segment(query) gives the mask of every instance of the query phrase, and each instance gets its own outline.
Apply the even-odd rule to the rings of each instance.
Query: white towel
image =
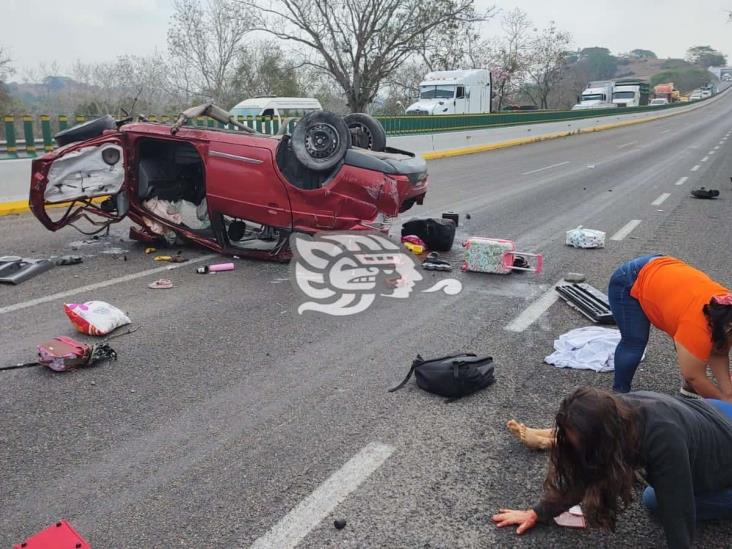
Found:
[[[599,372],[608,372],[614,370],[614,352],[621,339],[619,330],[595,326],[586,327],[572,330],[560,336],[554,343],[555,352],[545,358],[546,363],[562,368],[589,369]]]

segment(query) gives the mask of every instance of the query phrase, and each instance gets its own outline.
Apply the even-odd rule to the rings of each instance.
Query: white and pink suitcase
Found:
[[[461,270],[466,271],[500,274],[507,274],[515,270],[526,271],[540,273],[543,265],[543,255],[517,251],[513,241],[502,239],[479,237],[472,237],[463,242],[464,251],[464,261]],[[513,265],[517,255],[526,258],[530,266],[526,267],[518,267]],[[530,263],[529,258],[534,258]]]

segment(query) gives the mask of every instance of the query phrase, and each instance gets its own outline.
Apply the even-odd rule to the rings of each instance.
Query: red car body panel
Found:
[[[405,155],[384,154],[387,164],[375,153],[358,149],[361,161],[349,164],[346,159],[318,188],[303,189],[288,181],[277,162],[277,156],[282,140],[276,137],[182,126],[174,136],[170,126],[152,123],[130,123],[116,130],[108,130],[98,137],[58,148],[33,161],[29,200],[32,213],[50,230],[55,231],[82,218],[90,219],[91,215],[105,223],[115,222],[127,217],[142,227],[133,232],[141,238],[156,238],[146,226],[145,219],[153,220],[181,236],[218,252],[250,255],[230,246],[224,234],[203,235],[183,225],[176,225],[145,208],[138,194],[138,163],[141,159],[141,143],[153,140],[163,143],[187,143],[195,148],[205,171],[204,182],[208,213],[214,227],[214,220],[222,217],[245,220],[282,231],[319,232],[325,230],[364,230],[381,214],[392,218],[415,202],[421,204],[428,187],[426,171],[406,174],[399,173],[399,158],[405,159],[419,166],[420,161]],[[46,209],[46,191],[50,169],[55,161],[68,155],[72,158],[79,150],[116,144],[123,149],[124,183],[117,194],[125,194],[130,206],[123,212],[103,208],[92,202],[92,198],[109,195],[78,196],[58,219],[52,219]]]

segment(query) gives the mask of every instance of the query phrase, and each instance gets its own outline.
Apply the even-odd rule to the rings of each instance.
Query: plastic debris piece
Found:
[[[145,254],[149,254],[154,253],[158,250],[154,247],[148,247],[144,249]]]
[[[55,265],[59,266],[72,265],[78,264],[83,262],[82,256],[74,255],[64,255],[59,257],[54,260]]]
[[[227,271],[234,271],[234,263],[221,263],[219,264],[215,264],[203,266],[196,269],[197,274],[204,274],[220,272]]]
[[[41,549],[58,548],[91,549],[91,545],[64,519],[35,534],[28,538],[22,543],[14,545],[12,549]]]
[[[586,276],[581,273],[571,272],[566,275],[565,274],[564,280],[570,283],[580,283],[585,281],[586,280]]]
[[[168,289],[173,288],[173,284],[171,280],[167,279],[159,279],[147,285],[150,289]]]
[[[340,530],[344,528],[348,522],[344,519],[336,519],[333,524],[336,529]]]
[[[44,272],[54,267],[54,265],[51,261],[43,259],[38,260],[18,257],[19,256],[4,256],[0,258],[0,283],[19,284]]]

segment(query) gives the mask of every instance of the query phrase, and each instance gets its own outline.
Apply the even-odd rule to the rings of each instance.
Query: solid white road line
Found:
[[[721,147],[718,145],[714,147],[713,150],[715,151],[719,149]]]
[[[716,151],[712,150],[707,154],[712,155],[714,155]]]
[[[686,176],[682,177],[674,184],[677,186],[683,185],[688,179],[687,175]]]
[[[522,332],[537,320],[559,297],[554,287],[561,282],[561,280],[551,286],[551,288],[530,305],[504,328],[513,332]]]
[[[630,146],[631,146],[638,143],[638,141],[635,141],[620,145],[616,148],[621,149]]]
[[[610,240],[617,241],[621,241],[631,233],[641,222],[641,220],[631,220],[613,235],[611,236]]]
[[[365,447],[319,486],[276,524],[264,535],[251,544],[251,549],[285,549],[295,547],[314,528],[326,517],[352,492],[387,460],[394,451],[393,447],[376,442]]]
[[[698,164],[693,167],[692,167],[690,171],[695,172],[700,169],[700,165],[698,165]]]
[[[702,158],[701,161],[701,162],[705,162],[708,161],[709,157],[707,156],[706,156]]]
[[[663,134],[667,133],[671,131],[670,129],[667,129],[665,130],[659,133]]]
[[[541,168],[522,173],[521,175],[530,175],[536,173],[542,172],[542,171],[565,165],[570,163],[570,161],[567,161],[555,164]]]
[[[670,193],[663,193],[655,200],[651,203],[651,205],[656,206],[660,206],[670,195]]]
[[[24,309],[45,303],[72,296],[80,293],[92,291],[125,282],[148,276],[154,274],[176,269],[215,258],[217,255],[211,254],[190,260],[184,263],[178,263],[151,269],[127,275],[66,291],[3,307],[0,307],[0,314],[4,314],[15,311]]]

